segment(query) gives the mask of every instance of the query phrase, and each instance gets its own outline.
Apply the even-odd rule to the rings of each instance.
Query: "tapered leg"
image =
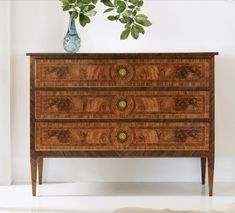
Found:
[[[214,170],[214,155],[210,156],[208,158],[208,176],[209,192],[209,196],[213,196],[213,186]]]
[[[206,166],[206,158],[201,158],[201,179],[203,186],[205,184],[205,180]]]
[[[36,188],[37,172],[37,157],[32,155],[31,156],[31,173],[32,189],[32,195],[35,196],[36,196]]]
[[[38,165],[39,179],[39,184],[42,184],[42,180],[43,168],[43,158],[41,157],[39,158],[38,159]]]

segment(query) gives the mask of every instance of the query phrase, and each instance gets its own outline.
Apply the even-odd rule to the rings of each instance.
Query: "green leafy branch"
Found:
[[[115,13],[117,14],[108,16],[109,21],[118,21],[124,24],[125,29],[121,32],[120,39],[126,39],[131,33],[131,35],[134,39],[138,39],[139,35],[145,33],[144,27],[146,27],[151,26],[151,22],[149,21],[147,16],[143,14],[139,14],[139,12],[144,3],[143,0],[114,0],[114,3],[109,0],[101,0],[101,2],[109,8],[104,11],[104,13],[113,11],[117,12]]]
[[[63,11],[70,11],[71,13],[71,18],[75,19],[79,18],[79,21],[80,25],[84,27],[87,24],[91,22],[90,17],[95,16],[97,12],[95,9],[97,2],[97,0],[59,0],[63,3],[62,4]]]
[[[145,29],[143,28],[151,26],[151,22],[149,21],[147,16],[139,13],[144,3],[143,0],[100,0],[107,8],[103,13],[113,12],[114,14],[107,17],[109,21],[115,21],[124,24],[124,29],[120,35],[120,39],[125,40],[130,34],[134,39],[138,39],[140,34],[145,34]],[[64,11],[71,11],[71,17],[75,19],[79,17],[79,22],[83,27],[90,22],[90,17],[96,15],[97,11],[95,9],[98,0],[59,0],[62,2],[62,6]]]

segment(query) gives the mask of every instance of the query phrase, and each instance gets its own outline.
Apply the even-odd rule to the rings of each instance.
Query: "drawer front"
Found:
[[[200,87],[209,88],[209,72],[210,68],[209,63],[209,59],[112,59],[65,59],[36,59],[36,80],[35,85],[40,88],[43,87],[130,87],[191,87]]]
[[[36,119],[188,119],[193,119],[197,118],[201,119],[205,119],[209,118],[209,92],[205,91],[124,91],[126,92],[118,91],[55,91],[36,91]]]
[[[140,123],[142,122],[134,123],[89,123],[46,123],[40,122],[36,124],[36,151],[51,151],[55,150],[68,151],[83,151],[87,150],[94,151],[108,151],[129,150],[127,151],[148,150],[180,150],[184,151],[203,150],[209,150],[209,123],[182,123]]]

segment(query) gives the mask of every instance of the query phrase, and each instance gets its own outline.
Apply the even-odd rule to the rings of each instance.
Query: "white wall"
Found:
[[[176,52],[199,51],[219,51],[220,55],[216,58],[216,164],[215,177],[216,181],[235,181],[235,128],[235,94],[235,12],[235,1],[149,1],[145,0],[144,12],[149,15],[153,23],[152,27],[146,30],[146,35],[135,41],[131,39],[124,41],[119,41],[119,34],[122,28],[119,24],[112,23],[104,19],[105,15],[101,12],[93,19],[92,23],[84,29],[77,25],[82,42],[81,52]],[[25,57],[25,52],[63,52],[62,41],[67,29],[68,19],[67,14],[62,12],[59,1],[25,1],[19,0],[12,2],[12,45],[14,81],[13,86],[13,127],[12,131],[13,159],[13,178],[15,182],[26,182],[30,181],[29,152],[29,58]],[[200,170],[199,159],[68,159],[46,159],[44,178],[47,181],[176,181],[200,181]]]
[[[10,137],[10,42],[10,3],[7,1],[0,1],[0,184],[9,184],[11,181],[11,152],[10,147],[11,149],[10,142],[11,144]]]

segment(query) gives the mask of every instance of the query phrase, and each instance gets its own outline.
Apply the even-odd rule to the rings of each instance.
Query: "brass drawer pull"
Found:
[[[127,72],[125,68],[121,68],[121,70],[120,68],[118,72],[119,76],[124,77],[127,75]]]
[[[124,142],[127,140],[127,134],[124,132],[122,131],[118,133],[118,137],[119,141]]]
[[[127,104],[126,100],[120,100],[118,103],[118,107],[123,110],[124,109],[126,108]]]

